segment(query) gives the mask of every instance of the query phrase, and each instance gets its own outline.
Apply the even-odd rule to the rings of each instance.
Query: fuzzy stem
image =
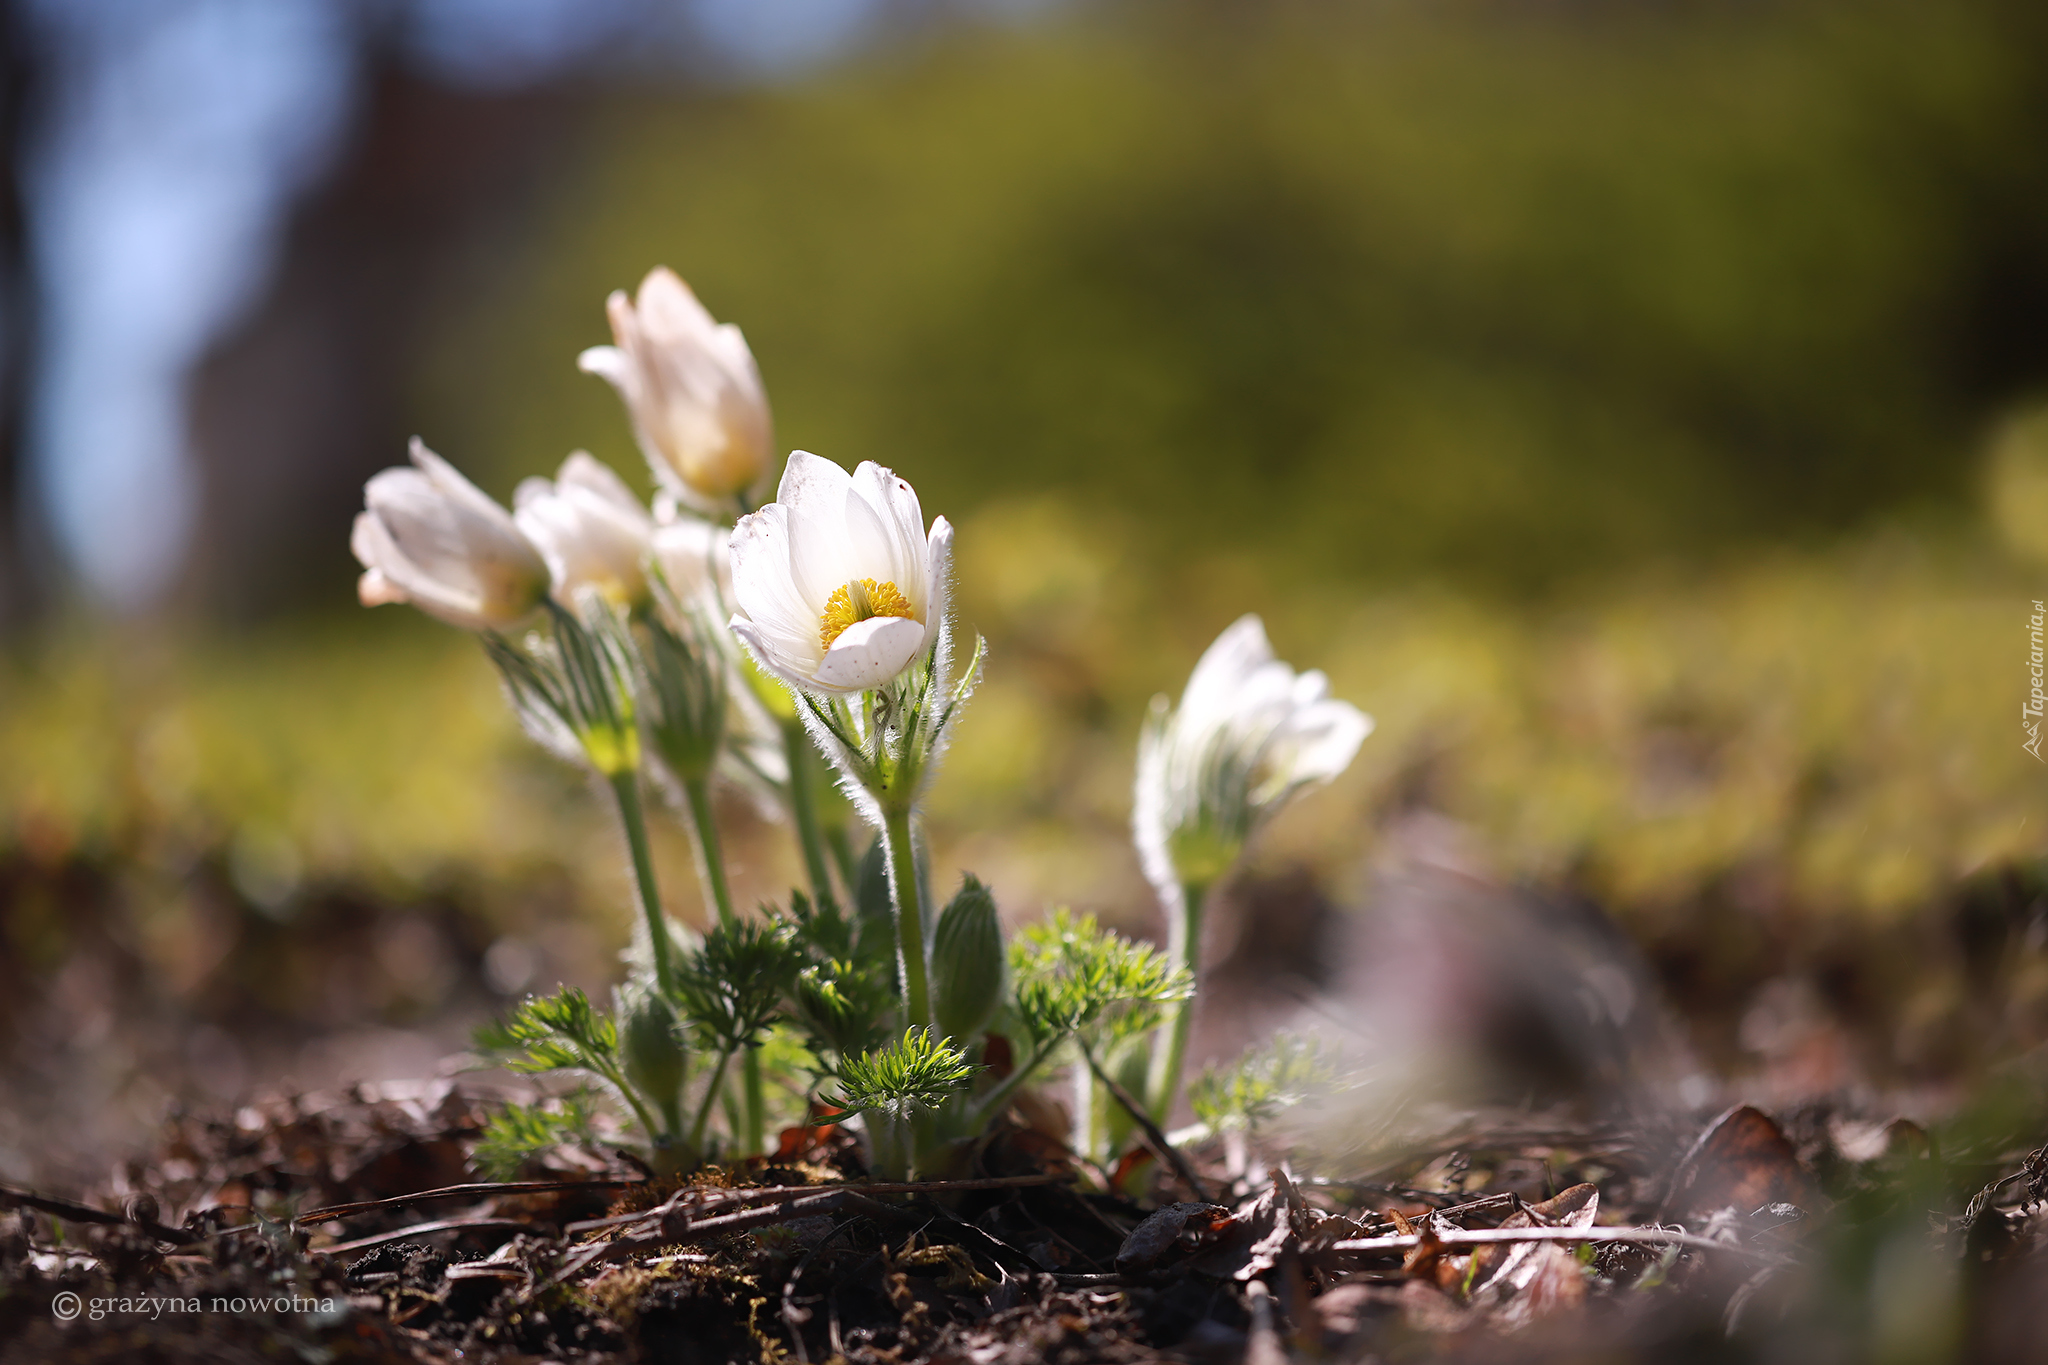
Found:
[[[908,808],[885,809],[883,831],[895,919],[899,964],[904,987],[908,1024],[929,1029],[935,1026],[929,993],[922,890],[916,869],[911,812]]]
[[[651,1145],[674,1135],[658,1123],[635,1088],[620,1070],[604,1064],[585,1055],[584,1062],[591,1070],[611,1084],[633,1112],[647,1134]]]
[[[720,925],[730,928],[735,922],[720,841],[714,817],[708,778],[698,776],[682,778],[708,898],[713,903]]]
[[[802,854],[815,899],[822,901],[832,896],[825,843],[821,829],[817,805],[817,784],[821,777],[814,745],[801,721],[793,716],[780,722],[784,740],[788,773],[788,794]]]
[[[982,1096],[969,1107],[970,1130],[979,1132],[991,1118],[1000,1113],[1010,1096],[1030,1078],[1057,1047],[1059,1040],[1055,1039],[1038,1048],[1023,1065],[1013,1067],[1011,1073],[993,1090]]]
[[[1154,1034],[1151,1064],[1146,1083],[1147,1109],[1163,1123],[1169,1118],[1180,1088],[1181,1075],[1192,1025],[1194,997],[1171,1004],[1171,1013]],[[1183,884],[1180,914],[1170,916],[1168,958],[1187,969],[1191,980],[1196,977],[1199,966],[1204,903],[1209,883],[1191,881]]]
[[[742,1141],[742,1151],[751,1154],[765,1153],[765,1095],[759,1047],[748,1046],[743,1054],[745,1132]]]
[[[665,997],[673,997],[673,971],[670,958],[670,943],[666,920],[662,910],[638,787],[637,769],[628,768],[611,774],[609,779],[625,831],[634,869],[636,885],[650,938],[650,948],[656,984]]]
[[[704,1138],[712,1108],[721,1091],[725,1070],[732,1054],[731,1049],[721,1051],[693,1124],[689,1140],[691,1148],[701,1153],[704,1149]]]

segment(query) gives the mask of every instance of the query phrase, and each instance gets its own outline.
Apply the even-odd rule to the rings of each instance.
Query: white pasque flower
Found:
[[[644,565],[654,531],[652,517],[614,471],[586,452],[576,451],[565,460],[554,481],[534,476],[521,482],[514,493],[514,517],[520,529],[539,550],[546,563],[557,600],[571,605],[579,588],[592,587],[617,606],[630,607],[645,599],[648,589]]]
[[[608,296],[607,309],[616,344],[589,348],[578,357],[579,368],[609,380],[624,401],[641,448],[659,479],[683,500],[705,511],[729,513],[736,498],[766,482],[772,459],[772,427],[764,387],[749,348],[737,325],[717,323],[677,274],[659,266],[644,278],[635,301],[619,290]]]
[[[1372,719],[1350,704],[1330,697],[1327,678],[1319,671],[1297,672],[1275,657],[1259,617],[1247,614],[1222,632],[1197,663],[1176,710],[1160,696],[1140,737],[1133,820],[1135,838],[1148,878],[1171,900],[1183,882],[1209,883],[1226,871],[1251,834],[1297,791],[1341,774],[1373,727]]]
[[[897,677],[936,640],[945,618],[953,532],[943,516],[926,532],[918,499],[909,482],[868,461],[851,475],[829,460],[798,450],[791,454],[775,502],[740,520],[731,535],[733,590],[738,611],[731,624],[762,668],[798,689],[841,696],[881,687]]]
[[[521,532],[512,515],[414,437],[409,451],[414,468],[394,467],[375,474],[365,486],[366,510],[355,518],[350,547],[366,570],[359,580],[359,598],[365,606],[407,602],[444,621],[468,630],[504,630],[520,624],[544,601],[550,578],[542,556]]]

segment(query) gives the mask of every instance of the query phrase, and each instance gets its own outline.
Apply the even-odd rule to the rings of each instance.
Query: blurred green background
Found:
[[[2025,420],[2048,372],[2048,16],[2026,3],[1474,4],[1079,4],[1008,24],[939,23],[805,76],[726,86],[617,85],[563,94],[546,173],[455,239],[390,350],[389,443],[351,453],[350,490],[416,430],[498,496],[583,446],[646,486],[614,395],[572,361],[604,336],[602,297],[665,262],[749,336],[786,446],[893,466],[958,527],[961,612],[991,639],[990,668],[933,799],[935,861],[989,877],[1013,916],[1066,902],[1144,932],[1153,916],[1125,836],[1136,720],[1236,614],[1261,611],[1282,654],[1379,719],[1354,771],[1286,816],[1255,856],[1247,891],[1307,869],[1335,905],[1361,902],[1390,833],[1419,812],[1458,822],[1498,879],[1591,899],[1638,938],[1711,1063],[1740,1076],[1767,1068],[1740,1025],[1766,986],[1810,982],[1849,1042],[1834,1079],[1949,1085],[2048,1039],[2048,965],[2036,867],[2048,829],[2048,775],[2022,747],[2032,599],[2048,593],[2048,431]],[[407,612],[353,607],[345,505],[329,498],[285,547],[223,527],[177,614],[123,629],[57,616],[15,634],[0,673],[0,1000],[22,1076],[65,1066],[111,1125],[190,1085],[226,1099],[260,1078],[422,1069],[499,1001],[560,977],[600,986],[629,925],[622,857],[595,801],[517,737],[480,650]],[[784,835],[733,798],[743,896],[778,897],[796,872]],[[673,835],[662,850],[671,903],[696,915],[689,853]],[[30,1122],[0,1132],[0,1168],[36,1169]]]

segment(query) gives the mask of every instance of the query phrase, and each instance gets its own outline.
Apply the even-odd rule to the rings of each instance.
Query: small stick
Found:
[[[1168,1163],[1202,1202],[1211,1202],[1206,1188],[1184,1155],[1174,1146],[1141,1104],[1115,1079],[1098,1064],[1091,1049],[1085,1041],[1080,1041],[1081,1051],[1092,1073],[1141,1128],[1155,1154]]]
[[[445,1220],[419,1224],[326,1247],[308,1248],[308,1254],[327,1256],[343,1255],[410,1238],[448,1231],[475,1229],[492,1229],[524,1231],[531,1230],[531,1224],[519,1220],[500,1218],[478,1218]]]
[[[1345,1253],[1363,1253],[1401,1251],[1415,1247],[1428,1235],[1447,1248],[1507,1243],[1538,1242],[1577,1243],[1597,1242],[1654,1245],[1675,1245],[1704,1250],[1724,1251],[1758,1260],[1775,1261],[1782,1259],[1766,1252],[1681,1231],[1660,1228],[1591,1226],[1580,1228],[1548,1227],[1479,1229],[1446,1229],[1429,1233],[1350,1239],[1332,1243],[1326,1250]]]
[[[629,1258],[643,1251],[695,1242],[716,1236],[747,1231],[812,1215],[851,1209],[890,1221],[922,1221],[913,1216],[846,1189],[828,1189],[790,1197],[782,1204],[670,1226],[666,1217],[658,1231],[589,1244],[570,1257],[549,1282],[558,1285],[596,1262]]]
[[[151,1217],[144,1217],[137,1213],[113,1213],[75,1202],[38,1194],[22,1188],[0,1184],[0,1202],[29,1208],[75,1221],[104,1226],[133,1225],[158,1240],[178,1245],[190,1245],[204,1239],[205,1235],[166,1225]]]
[[[570,1235],[636,1222],[669,1212],[678,1205],[684,1195],[696,1193],[706,1197],[691,1206],[700,1211],[714,1211],[785,1198],[798,1191],[809,1194],[843,1192],[867,1195],[939,1193],[943,1192],[1018,1188],[1060,1183],[1069,1177],[1060,1173],[1048,1172],[1026,1175],[923,1182],[879,1182],[854,1184],[799,1186],[767,1186],[739,1189],[686,1187],[662,1204],[649,1209],[568,1224],[563,1231]]]
[[[438,1188],[407,1195],[321,1207],[297,1215],[293,1221],[298,1224],[333,1220],[375,1210],[443,1200],[504,1194],[518,1194],[587,1189],[612,1189],[636,1186],[647,1183],[644,1179],[597,1179],[599,1180],[492,1182],[465,1184]]]

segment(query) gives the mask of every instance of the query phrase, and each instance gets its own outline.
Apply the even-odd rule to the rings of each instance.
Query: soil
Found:
[[[1246,1143],[1214,1144],[1185,1176],[1162,1176],[1142,1202],[1117,1195],[1037,1132],[1018,1128],[987,1145],[971,1178],[906,1187],[870,1181],[851,1136],[836,1128],[790,1130],[775,1158],[658,1181],[619,1156],[592,1155],[557,1178],[485,1186],[467,1181],[466,1157],[483,1121],[481,1101],[445,1083],[402,1098],[371,1093],[276,1100],[223,1118],[175,1117],[148,1158],[87,1199],[0,1187],[0,1361],[844,1361],[857,1365],[1306,1360],[2039,1359],[2048,1353],[2048,1259],[2043,1242],[2048,1154],[2019,1142],[1946,1152],[1921,1128],[1819,1105],[1776,1116],[1743,1106],[1709,1118],[1601,1123],[1523,1111],[1440,1113],[1376,1170],[1338,1174],[1267,1167]],[[1929,1215],[1957,1187],[1978,1192],[1953,1214]]]

